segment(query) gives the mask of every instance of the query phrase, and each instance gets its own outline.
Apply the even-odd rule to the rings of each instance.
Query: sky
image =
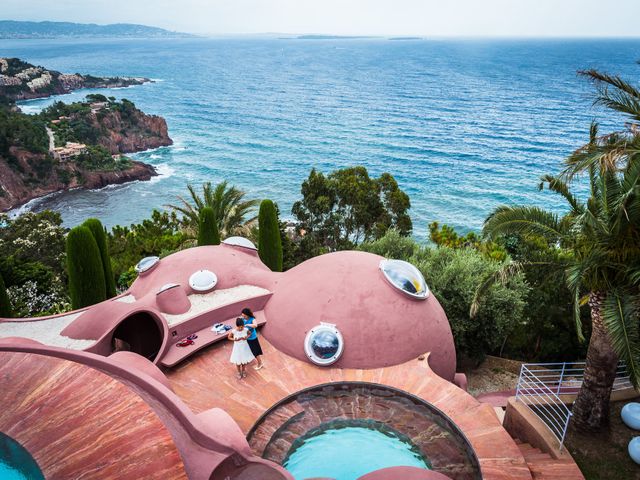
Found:
[[[192,33],[210,35],[276,33],[314,33],[344,35],[396,35],[438,37],[615,37],[640,36],[640,0],[0,0],[0,19],[41,21],[45,20],[90,23],[137,23]]]

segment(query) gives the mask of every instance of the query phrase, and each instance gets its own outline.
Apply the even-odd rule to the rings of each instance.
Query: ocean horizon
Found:
[[[391,40],[380,38],[306,40],[239,37],[235,38],[143,39],[3,40],[0,56],[20,57],[28,62],[69,73],[152,78],[154,83],[122,89],[77,91],[72,94],[18,103],[25,113],[35,113],[55,101],[75,101],[94,91],[131,100],[146,113],[164,116],[175,145],[130,155],[155,166],[160,175],[148,182],[134,182],[93,191],[77,190],[48,196],[27,205],[34,210],[50,208],[61,212],[66,226],[74,226],[89,217],[99,217],[108,227],[138,222],[186,193],[186,185],[227,180],[247,192],[248,198],[270,198],[279,204],[282,218],[291,218],[291,205],[300,198],[300,185],[314,167],[326,173],[342,167],[365,165],[373,177],[389,171],[411,198],[415,237],[425,239],[430,221],[450,224],[462,232],[479,230],[486,215],[500,204],[545,205],[560,212],[563,201],[537,189],[540,175],[558,172],[565,157],[588,141],[589,126],[593,118],[601,122],[603,132],[621,128],[624,120],[593,106],[594,88],[575,72],[593,68],[636,79],[640,54],[640,39],[541,39]]]

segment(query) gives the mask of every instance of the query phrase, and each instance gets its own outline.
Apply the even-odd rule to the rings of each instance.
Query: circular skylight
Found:
[[[258,250],[257,249],[254,244],[248,239],[243,237],[236,236],[229,237],[222,241],[224,244],[232,246],[237,246],[254,250]]]
[[[159,262],[160,258],[156,256],[149,256],[151,257],[146,257],[139,261],[135,268],[136,272],[139,274],[143,274],[149,271],[155,267]]]
[[[192,274],[189,279],[189,284],[192,290],[199,292],[203,292],[208,291],[213,289],[217,283],[217,276],[212,272],[208,270],[199,270]]]
[[[429,290],[422,274],[416,267],[409,263],[401,260],[389,260],[385,259],[380,262],[380,268],[389,283],[409,296],[419,299],[426,299],[429,294]]]
[[[342,335],[334,325],[328,324],[321,324],[309,331],[306,337],[304,346],[306,355],[313,363],[323,366],[331,365],[339,359],[344,349],[344,343]]]

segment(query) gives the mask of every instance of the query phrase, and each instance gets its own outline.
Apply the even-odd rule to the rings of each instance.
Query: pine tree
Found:
[[[99,220],[95,218],[89,218],[82,224],[90,230],[96,241],[100,254],[104,273],[106,293],[107,298],[113,298],[116,294],[116,287],[115,278],[112,271],[111,261],[109,253],[106,234],[103,226]]]
[[[268,266],[271,270],[281,272],[283,265],[283,252],[276,206],[271,200],[266,199],[261,202],[258,219],[259,223],[259,255],[264,264]]]
[[[198,234],[198,246],[209,245],[220,245],[220,237],[217,224],[217,220],[213,208],[209,207],[203,207],[200,211],[199,217]]]
[[[10,318],[12,315],[11,306],[10,302],[2,276],[0,274],[0,318]]]
[[[81,308],[98,303],[106,299],[106,290],[104,272],[99,247],[90,229],[84,226],[79,226],[71,229],[67,237],[67,268],[69,280],[69,291],[73,309]]]

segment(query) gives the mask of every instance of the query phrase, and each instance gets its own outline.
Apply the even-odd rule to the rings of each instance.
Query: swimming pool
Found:
[[[318,476],[342,479],[356,478],[378,468],[393,466],[416,466],[444,474],[454,480],[482,480],[478,458],[460,429],[445,414],[429,403],[406,392],[383,385],[364,382],[337,382],[312,387],[297,392],[282,400],[265,412],[248,433],[247,438],[254,452],[266,459],[282,465],[289,469],[297,479]],[[326,467],[339,462],[345,462],[335,470],[316,473],[315,464]],[[353,463],[360,463],[368,466],[366,471],[350,471]],[[335,448],[340,456],[335,460],[328,461],[328,453]],[[354,445],[365,442],[365,448],[356,455],[349,453],[355,451]],[[360,427],[370,431],[357,430],[358,435],[351,435],[350,427]],[[373,452],[372,459],[365,458]],[[369,448],[373,443],[377,450]]]
[[[44,480],[44,476],[41,471],[36,462],[26,449],[10,437],[0,431],[0,479],[5,480]]]
[[[428,464],[415,446],[408,440],[388,429],[376,428],[353,421],[338,421],[328,423],[297,440],[282,465],[298,480],[316,477],[329,477],[338,480],[355,480],[365,474],[381,468],[396,466],[410,466],[428,469]]]

